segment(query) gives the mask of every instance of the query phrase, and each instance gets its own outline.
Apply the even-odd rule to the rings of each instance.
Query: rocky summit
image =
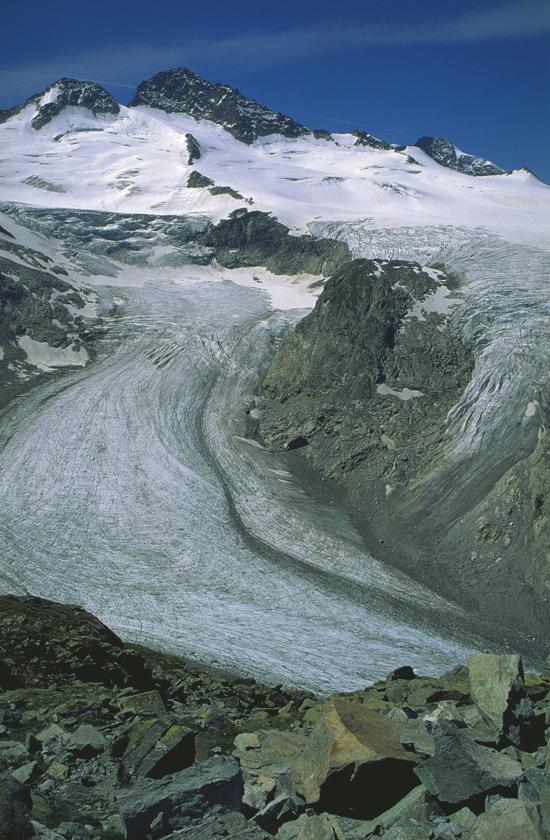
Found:
[[[504,170],[482,157],[463,152],[447,139],[424,136],[416,141],[415,145],[439,163],[444,166],[469,175],[479,176],[498,175],[503,174]]]
[[[395,670],[385,679],[352,693],[320,697],[197,666],[176,657],[126,644],[86,610],[30,597],[2,597],[0,607],[0,840],[162,840],[233,838],[239,840],[366,840],[377,837],[400,840],[543,840],[550,835],[550,673],[525,674],[519,656],[478,654],[439,677],[421,677],[406,665]]]
[[[169,113],[181,113],[199,120],[208,120],[218,124],[240,141],[249,144],[261,137],[276,134],[291,138],[295,138],[308,133],[308,129],[283,114],[274,111],[243,95],[236,89],[228,85],[206,81],[187,68],[178,68],[159,73],[139,85],[135,96],[131,102],[131,106],[145,105],[163,110]]]
[[[50,85],[41,92],[28,99],[23,105],[10,109],[0,111],[0,124],[21,111],[28,106],[36,106],[36,112],[31,121],[32,128],[38,131],[58,116],[69,106],[87,109],[92,115],[111,114],[116,115],[120,112],[120,107],[116,100],[97,82],[83,81],[64,77]]]

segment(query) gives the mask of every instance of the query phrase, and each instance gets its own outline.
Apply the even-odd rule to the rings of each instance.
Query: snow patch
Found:
[[[28,363],[42,370],[47,371],[53,368],[68,366],[78,366],[82,367],[88,362],[89,358],[88,354],[85,348],[75,349],[74,345],[64,348],[53,347],[46,342],[41,342],[33,340],[30,336],[25,335],[17,338],[17,341],[20,347],[27,355]]]
[[[534,417],[537,413],[538,408],[540,407],[540,403],[536,400],[532,401],[529,401],[526,408],[524,416],[527,419]]]
[[[377,384],[377,394],[393,396],[403,401],[407,401],[414,398],[425,396],[425,393],[417,390],[406,388],[406,387],[399,391],[391,388],[385,384]]]

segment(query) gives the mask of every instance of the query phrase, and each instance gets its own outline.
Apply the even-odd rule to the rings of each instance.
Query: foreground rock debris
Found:
[[[541,840],[550,836],[550,673],[525,675],[518,656],[479,654],[439,678],[418,676],[406,665],[392,672],[387,679],[355,693],[319,698],[296,690],[262,686],[253,679],[204,670],[171,656],[123,644],[119,638],[83,609],[29,597],[0,597],[0,840],[36,837],[45,840],[131,840],[235,838],[294,840],[365,840],[379,836],[394,840],[506,840]]]

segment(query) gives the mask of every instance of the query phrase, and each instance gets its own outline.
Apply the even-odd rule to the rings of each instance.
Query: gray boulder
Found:
[[[278,840],[341,840],[346,836],[340,831],[336,822],[332,816],[328,814],[304,814],[297,819],[282,826],[276,836]]]
[[[114,755],[121,755],[123,774],[126,779],[136,776],[143,776],[151,778],[159,778],[185,769],[191,766],[195,759],[195,738],[193,733],[185,726],[154,718],[150,718],[134,724],[113,745]]]
[[[537,724],[531,700],[527,696],[524,681],[523,665],[519,655],[472,654],[469,659],[469,668],[472,697],[486,723],[492,728],[498,740],[506,740],[518,746],[537,746],[536,740],[540,740],[541,732],[536,733]]]
[[[537,768],[531,768],[526,771],[526,778],[528,783],[535,792],[538,800],[543,822],[544,828],[550,838],[550,774]]]
[[[98,754],[106,747],[106,740],[103,734],[94,727],[89,724],[82,724],[76,731],[71,734],[67,742],[67,747],[70,752],[79,757],[84,758],[88,758]]]
[[[499,838],[509,840],[543,840],[549,836],[544,832],[539,812],[534,803],[511,799],[500,799],[488,807],[487,811],[479,816],[476,822],[473,834],[474,840],[498,840]]]
[[[216,840],[216,838],[224,838],[224,840],[268,840],[273,835],[268,835],[254,823],[250,822],[241,814],[237,812],[230,812],[226,814],[207,817],[198,824],[182,829],[170,834],[168,840]]]
[[[519,781],[523,773],[522,765],[508,756],[478,744],[468,731],[451,722],[442,720],[438,725],[434,733],[435,741],[435,755],[415,769],[416,774],[428,790],[444,803],[459,804],[495,791],[512,789]]]
[[[240,810],[243,786],[242,776],[237,760],[228,757],[217,756],[158,781],[146,782],[120,797],[119,807],[128,840],[140,840],[148,834],[153,824],[156,836],[161,837],[181,829],[198,824],[207,817]]]

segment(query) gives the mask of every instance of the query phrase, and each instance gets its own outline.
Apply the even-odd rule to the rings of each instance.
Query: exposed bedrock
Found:
[[[514,314],[510,301],[502,312],[503,292],[477,280],[470,289],[440,265],[428,267],[402,261],[356,259],[330,278],[314,309],[280,347],[261,388],[252,417],[264,442],[276,449],[293,450],[324,477],[335,480],[354,511],[358,512],[370,545],[434,587],[504,626],[512,620],[527,633],[548,635],[548,518],[549,478],[543,466],[548,436],[536,433],[544,402],[538,389],[543,379],[541,364],[543,323],[533,290],[527,289]],[[523,307],[532,327],[520,346],[513,338]],[[528,346],[533,359],[523,357]]]

